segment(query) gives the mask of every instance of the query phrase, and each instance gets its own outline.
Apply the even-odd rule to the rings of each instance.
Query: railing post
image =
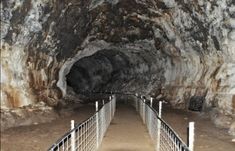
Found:
[[[95,105],[96,109],[96,112],[98,112],[98,102],[97,100]]]
[[[113,107],[113,117],[116,109],[116,105],[115,96],[114,95],[110,96],[112,97]]]
[[[161,119],[162,113],[162,101],[160,101],[159,104],[159,116]]]
[[[111,124],[112,116],[112,99],[111,97],[109,104],[110,105],[109,107],[110,109],[109,108],[110,114],[110,122]]]
[[[194,149],[194,132],[195,126],[194,128],[195,124],[194,122],[189,122],[189,126],[188,141],[188,146],[190,151],[193,151]]]
[[[115,107],[115,102],[112,98],[112,117],[114,117]]]
[[[142,99],[139,100],[139,113],[143,121],[143,102]],[[142,98],[142,97],[141,97]]]
[[[138,93],[135,93],[135,96],[138,97]]]
[[[136,93],[135,96],[136,96],[135,101],[135,108],[137,112],[138,110],[138,103],[137,105],[138,101],[138,93]]]
[[[71,136],[71,151],[75,151],[75,131],[76,130],[72,131]],[[71,130],[74,129],[74,120],[71,120]]]
[[[152,108],[153,102],[153,98],[151,96],[150,103],[151,108]]]
[[[146,114],[145,116],[146,110],[145,104],[146,100],[144,98],[143,105],[143,122],[145,125],[145,118]]]
[[[150,135],[153,139],[152,134],[152,126],[153,128],[152,123],[152,115],[153,113],[151,108],[149,111],[149,129]],[[153,99],[151,96],[150,103],[150,107],[152,108],[153,103]]]
[[[98,105],[98,101],[96,101],[96,106],[95,104],[96,108],[96,138],[97,150],[99,146],[99,118]]]
[[[161,121],[162,120],[158,119],[158,124],[157,137],[157,149],[155,150],[160,151],[160,140],[161,134],[160,136],[161,130]],[[162,112],[162,103],[160,100],[159,105],[159,113],[158,114],[159,118],[161,118]]]
[[[114,94],[112,98],[114,102],[114,106],[115,110],[114,111],[116,111],[116,101],[117,103],[116,96]],[[114,112],[114,113],[115,113],[116,112]]]
[[[116,112],[116,106],[117,102],[115,94],[113,97],[115,104],[114,102],[115,110]]]

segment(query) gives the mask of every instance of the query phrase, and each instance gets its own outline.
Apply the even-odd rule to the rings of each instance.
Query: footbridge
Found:
[[[162,104],[161,100],[156,108],[153,107],[153,98],[135,93],[125,93],[103,92],[88,92],[92,95],[99,94],[103,96],[109,96],[108,100],[104,100],[96,101],[95,104],[96,111],[93,115],[83,122],[76,124],[71,120],[71,129],[48,149],[48,151],[193,151],[194,137],[194,122],[190,122],[188,129],[188,143],[184,142],[181,138],[167,122],[162,119]],[[116,103],[121,102],[123,103]]]

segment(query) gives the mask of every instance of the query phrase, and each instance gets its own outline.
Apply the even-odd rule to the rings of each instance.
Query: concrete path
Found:
[[[141,119],[133,107],[126,105],[121,104],[117,106],[117,108],[114,119],[109,127],[101,145],[99,151],[154,151],[154,148],[151,140],[146,128]]]

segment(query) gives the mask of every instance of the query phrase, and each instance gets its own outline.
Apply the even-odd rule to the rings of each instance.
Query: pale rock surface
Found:
[[[105,52],[106,56],[112,60],[113,53],[120,54],[120,59],[127,61],[123,64],[130,66],[117,70],[116,76],[117,82],[111,81],[105,88],[99,85],[103,79],[108,80],[100,75],[91,79],[92,88],[132,91],[158,96],[162,96],[176,108],[187,108],[188,103],[193,96],[201,96],[205,98],[205,106],[209,108],[216,108],[222,114],[234,118],[235,106],[235,44],[234,40],[235,18],[235,4],[233,0],[219,0],[215,1],[191,0],[184,1],[174,0],[160,0],[156,1],[140,0],[92,0],[84,1],[70,0],[66,1],[34,0],[25,1],[20,0],[1,1],[1,92],[1,109],[13,109],[43,101],[48,105],[56,106],[61,98],[66,96],[67,90],[66,76],[75,62],[97,53]],[[105,71],[114,71],[117,67],[111,64]],[[97,67],[104,68],[105,64]],[[93,68],[87,64],[86,68]],[[90,76],[94,74],[89,72]]]

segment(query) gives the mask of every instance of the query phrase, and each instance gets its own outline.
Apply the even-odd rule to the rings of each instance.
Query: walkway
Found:
[[[117,107],[117,109],[113,120],[107,131],[107,132],[100,147],[99,151],[154,151],[154,148],[149,135],[145,126],[142,122],[141,119],[135,110],[130,106],[125,105],[120,103]]]

